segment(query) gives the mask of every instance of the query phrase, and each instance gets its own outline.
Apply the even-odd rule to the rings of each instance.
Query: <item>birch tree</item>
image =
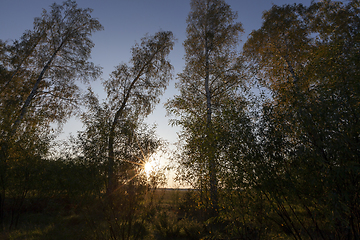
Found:
[[[0,124],[1,128],[0,135],[1,184],[2,190],[0,198],[2,204],[5,197],[6,183],[6,172],[10,151],[17,148],[10,145],[26,142],[24,148],[37,143],[32,141],[21,141],[30,133],[34,136],[39,136],[49,133],[50,123],[55,122],[62,124],[78,109],[79,93],[78,81],[86,82],[97,77],[101,70],[89,61],[91,50],[94,44],[90,38],[93,33],[102,29],[100,22],[91,16],[92,10],[79,8],[75,1],[68,0],[61,5],[55,3],[51,5],[50,12],[44,9],[41,16],[34,19],[33,29],[25,31],[21,38],[10,44],[6,42],[0,42],[0,109],[1,115]],[[3,210],[1,206],[0,212],[1,218]]]
[[[214,118],[221,115],[222,108],[229,99],[235,99],[243,78],[243,68],[241,58],[237,50],[240,34],[243,30],[241,23],[236,22],[237,15],[225,1],[219,0],[192,0],[191,9],[187,19],[187,38],[184,43],[186,64],[183,72],[178,75],[179,82],[177,84],[180,93],[167,103],[168,111],[178,117],[177,124],[183,127],[181,136],[185,141],[185,147],[183,159],[188,159],[183,166],[192,165],[197,180],[207,182],[210,189],[210,203],[212,215],[215,216],[218,208],[218,161],[219,155],[214,124]]]
[[[168,83],[172,76],[172,66],[167,58],[174,45],[173,33],[166,31],[161,31],[152,36],[145,36],[140,43],[135,45],[132,49],[132,57],[129,64],[124,63],[117,66],[108,79],[103,84],[108,97],[105,105],[102,108],[94,96],[90,94],[90,108],[96,108],[95,112],[102,111],[107,117],[100,121],[105,121],[102,125],[107,127],[105,139],[106,143],[105,149],[107,153],[108,179],[108,187],[107,191],[110,195],[116,188],[117,177],[114,172],[117,160],[131,161],[129,156],[125,156],[123,151],[117,151],[120,149],[130,148],[136,145],[134,137],[141,121],[153,111],[155,105],[159,102],[159,98],[167,87]],[[151,139],[149,137],[149,144]],[[135,151],[134,149],[129,151]]]

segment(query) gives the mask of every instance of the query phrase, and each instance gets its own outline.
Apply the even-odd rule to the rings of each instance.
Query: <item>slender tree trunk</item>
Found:
[[[108,142],[108,182],[107,195],[111,195],[116,188],[116,180],[114,174],[114,168],[115,160],[114,147],[115,133],[115,129],[120,118],[123,113],[124,110],[131,93],[131,91],[135,84],[138,79],[140,78],[141,74],[139,73],[132,82],[128,89],[124,99],[120,107],[115,114],[110,130]],[[142,72],[145,67],[144,67],[139,71]]]
[[[9,138],[12,138],[15,134],[22,120],[27,112],[29,106],[33,98],[37,92],[39,85],[42,80],[44,75],[49,68],[51,64],[55,58],[57,54],[61,49],[64,45],[66,40],[64,40],[57,49],[56,49],[51,57],[43,68],[36,81],[32,89],[32,90],[25,101],[21,110],[20,114],[12,126],[11,129],[10,133]]]
[[[116,181],[115,182],[114,175],[114,148],[113,150],[114,142],[114,131],[111,131],[109,136],[108,145],[108,182],[107,195],[111,195],[115,189],[114,185]]]
[[[116,181],[114,173],[115,156],[114,151],[115,129],[120,118],[123,113],[124,110],[128,100],[130,98],[131,92],[137,82],[143,73],[145,69],[152,61],[158,52],[160,52],[161,48],[161,46],[150,58],[142,67],[139,71],[139,72],[134,78],[126,92],[126,94],[123,100],[121,105],[115,114],[110,130],[108,142],[108,186],[106,194],[111,195],[116,188]]]
[[[217,216],[218,206],[217,180],[216,164],[215,159],[215,149],[213,136],[212,121],[212,110],[211,97],[211,93],[209,85],[210,72],[209,59],[209,45],[207,36],[205,39],[205,69],[206,73],[205,80],[206,102],[207,112],[206,126],[207,130],[207,142],[209,167],[210,187],[211,209],[211,217]]]
[[[115,156],[114,151],[115,130],[117,123],[119,120],[122,114],[128,100],[130,96],[131,90],[138,78],[138,77],[133,80],[133,81],[129,88],[125,97],[120,107],[115,114],[110,130],[108,141],[108,183],[107,194],[108,196],[112,194],[116,188],[116,181],[114,173]]]

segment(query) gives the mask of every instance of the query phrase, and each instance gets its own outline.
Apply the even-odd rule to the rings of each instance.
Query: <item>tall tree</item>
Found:
[[[241,23],[235,22],[237,14],[231,10],[231,7],[222,0],[193,0],[191,3],[191,10],[187,19],[187,38],[184,43],[186,65],[184,71],[178,75],[179,81],[176,87],[180,90],[180,94],[167,103],[169,111],[181,119],[176,123],[184,128],[182,135],[189,147],[194,144],[194,151],[189,149],[187,159],[192,160],[197,159],[197,161],[193,162],[193,166],[199,166],[199,172],[208,172],[212,213],[214,217],[218,208],[218,189],[217,166],[218,156],[216,142],[216,136],[214,126],[214,117],[221,115],[221,110],[226,101],[230,98],[235,96],[237,88],[240,86],[242,77],[242,62],[240,57],[237,52],[237,45],[239,41],[239,34],[243,31]],[[199,182],[203,177],[197,175]]]
[[[174,40],[172,32],[165,31],[161,31],[152,36],[147,36],[142,39],[140,44],[136,44],[132,49],[131,66],[124,64],[117,66],[110,76],[108,80],[104,82],[104,86],[107,93],[107,98],[110,105],[111,112],[109,134],[107,139],[108,163],[108,193],[112,193],[116,187],[114,172],[115,148],[115,142],[117,141],[116,132],[118,128],[130,127],[130,133],[135,130],[130,125],[136,126],[138,119],[145,117],[151,113],[155,106],[159,101],[159,97],[163,92],[172,76],[172,66],[167,58],[174,45]]]
[[[50,11],[43,10],[41,17],[35,18],[33,29],[25,32],[20,39],[15,41],[11,45],[0,41],[0,118],[0,138],[1,183],[3,187],[0,200],[4,201],[6,172],[11,147],[12,143],[20,142],[30,133],[41,135],[44,129],[48,130],[50,123],[55,121],[61,124],[78,108],[79,93],[78,80],[85,82],[97,77],[100,72],[99,68],[89,61],[91,50],[94,45],[90,38],[92,33],[102,29],[100,22],[91,16],[92,9],[80,9],[74,1],[69,0],[60,5],[53,3]],[[2,214],[2,209],[0,209],[0,219]],[[29,140],[28,145],[33,142]]]
[[[360,174],[357,169],[359,152],[359,130],[358,121],[359,113],[355,103],[359,98],[359,22],[359,1],[350,1],[346,4],[341,2],[322,1],[317,3],[313,2],[310,6],[296,5],[273,6],[270,10],[264,13],[264,23],[260,29],[253,32],[244,47],[247,58],[255,64],[257,77],[272,93],[272,102],[267,103],[267,120],[263,122],[266,136],[264,152],[270,169],[264,181],[277,183],[272,194],[277,198],[283,193],[283,201],[288,195],[296,196],[306,211],[317,231],[317,237],[325,238],[318,219],[314,216],[319,216],[319,206],[323,206],[323,212],[333,224],[331,232],[336,236],[347,236],[351,239],[358,239],[359,233],[358,183]],[[301,231],[288,221],[289,228],[293,229],[294,236],[298,237]],[[268,180],[271,175],[278,181]],[[290,183],[286,190],[283,184]],[[324,199],[326,204],[318,200]]]

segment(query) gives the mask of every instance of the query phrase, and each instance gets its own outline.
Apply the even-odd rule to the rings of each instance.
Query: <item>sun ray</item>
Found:
[[[154,159],[146,155],[142,148],[140,147],[141,156],[135,156],[135,158],[139,161],[137,162],[119,158],[116,159],[119,161],[121,161],[140,166],[140,167],[141,168],[136,170],[136,174],[134,175],[129,179],[125,180],[122,184],[117,187],[117,189],[119,189],[127,184],[135,178],[141,174],[145,174],[147,178],[154,172],[155,172],[158,166],[158,165]],[[139,144],[138,140],[136,138],[137,143]]]

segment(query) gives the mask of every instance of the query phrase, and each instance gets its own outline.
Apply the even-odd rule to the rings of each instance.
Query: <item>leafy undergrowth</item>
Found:
[[[113,200],[111,204],[103,199],[96,198],[81,204],[75,205],[71,201],[57,200],[50,201],[46,204],[42,201],[32,201],[35,205],[28,206],[21,216],[17,227],[10,230],[4,225],[0,236],[0,240],[83,240],[98,240],[153,239],[164,240],[168,239],[177,240],[190,239],[188,240],[235,239],[291,239],[290,235],[280,229],[277,229],[275,224],[261,214],[257,220],[250,217],[248,206],[253,203],[252,211],[261,212],[256,203],[244,200],[243,205],[236,201],[234,207],[230,210],[223,209],[218,218],[207,218],[205,209],[200,206],[195,191],[158,190],[144,197],[133,195],[122,195],[117,199]],[[275,222],[280,221],[279,217],[275,215],[269,215]]]

